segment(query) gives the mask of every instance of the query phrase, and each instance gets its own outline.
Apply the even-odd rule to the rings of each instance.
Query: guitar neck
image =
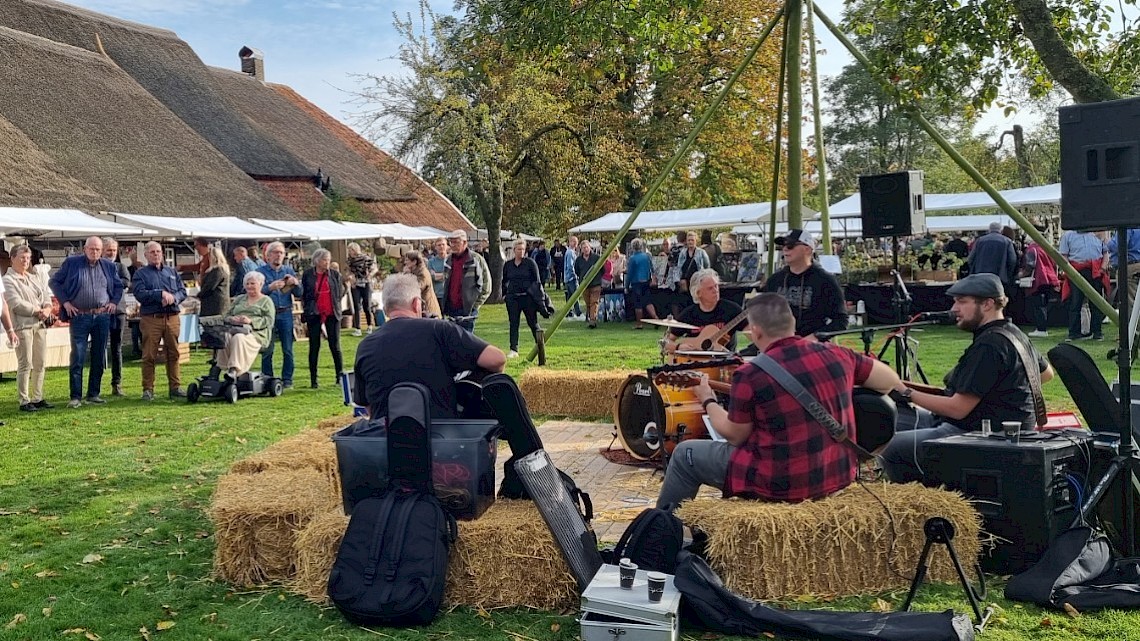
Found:
[[[710,388],[717,392],[728,394],[731,388],[731,384],[718,381],[709,380],[709,384]]]
[[[714,334],[702,342],[701,347],[702,350],[708,350],[719,343],[725,337],[742,321],[747,317],[747,310],[742,310],[740,314],[733,318]]]
[[[902,381],[905,386],[915,391],[938,395],[943,395],[944,390],[935,386],[909,381]]]

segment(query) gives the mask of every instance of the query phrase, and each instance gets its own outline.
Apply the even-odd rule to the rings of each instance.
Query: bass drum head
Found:
[[[646,425],[651,422],[656,423],[660,440],[664,438],[666,426],[665,408],[660,394],[649,378],[643,375],[631,375],[623,384],[617,397],[614,416],[618,436],[627,452],[636,459],[647,460],[660,455],[660,447],[651,447],[644,441],[644,433]]]

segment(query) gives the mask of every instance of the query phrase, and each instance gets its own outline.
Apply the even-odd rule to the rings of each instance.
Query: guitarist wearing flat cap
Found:
[[[676,320],[700,328],[696,330],[673,328],[665,345],[665,352],[672,353],[678,350],[723,351],[734,351],[736,346],[736,332],[747,327],[747,321],[740,306],[730,301],[720,299],[719,276],[714,269],[706,268],[697,271],[690,278],[690,291],[694,304],[683,310]]]

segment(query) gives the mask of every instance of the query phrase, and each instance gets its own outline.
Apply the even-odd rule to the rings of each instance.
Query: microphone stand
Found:
[[[828,332],[817,332],[813,335],[822,340],[827,340],[838,336],[859,334],[864,347],[863,353],[868,356],[873,356],[871,346],[876,332],[882,330],[890,331],[907,330],[913,327],[917,327],[944,324],[939,320],[925,320],[914,322],[862,327]],[[916,356],[915,361],[916,366],[920,371],[925,382],[925,376],[918,364]],[[882,354],[878,354],[877,358],[882,361]]]

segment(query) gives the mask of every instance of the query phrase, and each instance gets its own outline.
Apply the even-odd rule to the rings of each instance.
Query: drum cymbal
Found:
[[[693,330],[701,329],[699,327],[686,323],[669,319],[644,319],[642,322],[654,325],[678,329]]]

